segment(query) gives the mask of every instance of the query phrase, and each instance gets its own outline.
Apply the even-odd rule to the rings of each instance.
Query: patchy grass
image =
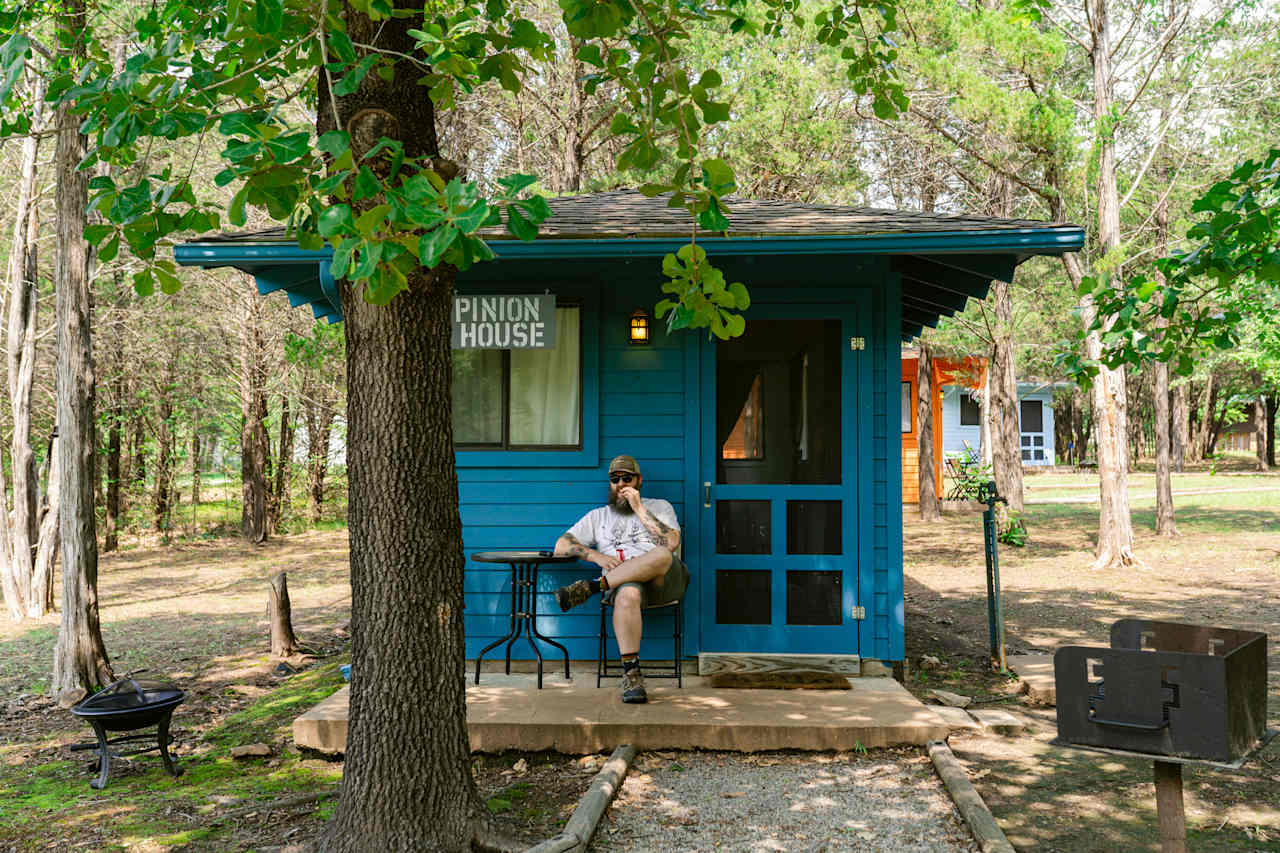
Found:
[[[280,537],[256,548],[235,540],[141,547],[103,556],[100,566],[100,602],[104,636],[118,674],[143,667],[174,680],[189,693],[173,717],[174,754],[185,773],[177,780],[168,776],[154,753],[114,763],[107,788],[99,793],[88,786],[96,774],[96,759],[68,747],[93,738],[90,729],[43,695],[56,636],[56,613],[39,623],[0,623],[0,851],[72,850],[191,851],[269,850],[316,836],[333,813],[343,763],[297,753],[289,730],[292,720],[343,684],[338,667],[348,659],[345,643],[332,629],[349,618],[346,532],[342,530]],[[532,845],[558,833],[588,785],[595,768],[580,766],[577,758],[548,753],[508,754],[473,758],[476,785],[505,832]],[[301,642],[317,654],[294,661],[301,670],[281,677],[267,655],[269,628],[265,615],[268,577],[281,569],[288,570],[294,625]],[[232,746],[263,742],[274,749],[270,758],[231,759]],[[271,808],[269,804],[311,794],[316,798],[287,809]]]
[[[318,833],[329,811],[316,805],[333,794],[341,775],[341,765],[305,757],[288,747],[287,728],[301,709],[334,691],[341,683],[336,659],[294,675],[195,738],[179,733],[176,753],[183,775],[176,780],[166,774],[154,753],[113,763],[111,778],[103,792],[90,788],[92,757],[64,760],[66,743],[34,760],[0,765],[0,845],[16,851],[83,848],[96,850],[173,849],[215,851],[247,849]],[[271,758],[231,759],[230,746],[263,741],[275,747]],[[254,805],[315,793],[317,800],[283,812],[255,811]],[[239,813],[234,821],[222,818],[230,810]],[[89,737],[88,730],[75,730],[74,734]],[[174,723],[182,720],[180,707]]]
[[[1248,488],[1252,491],[1175,496],[1176,518],[1182,535],[1172,540],[1154,536],[1154,500],[1134,500],[1135,548],[1143,569],[1091,570],[1098,523],[1097,504],[1057,503],[1029,505],[1025,517],[1031,538],[1026,547],[999,549],[1007,643],[1011,652],[1051,652],[1061,645],[1107,645],[1110,624],[1123,616],[1257,630],[1280,638],[1280,475],[1206,473],[1187,474],[1183,484],[1210,481],[1214,488]],[[990,670],[981,513],[948,514],[940,524],[924,525],[908,507],[905,523],[908,688],[921,697],[938,687],[974,697],[984,707],[1013,706],[1031,725],[1028,734],[1017,738],[953,735],[950,744],[1014,845],[1021,851],[1158,851],[1151,760],[1113,758],[1049,745],[1057,730],[1054,710],[1021,705],[1017,682]],[[1183,772],[1189,849],[1256,853],[1280,850],[1280,743],[1274,743],[1238,772],[1190,766]],[[1059,474],[1027,477],[1029,497],[1045,484],[1064,495],[1097,488],[1096,476]],[[1280,726],[1280,656],[1270,655],[1268,716],[1271,727]],[[1153,476],[1138,474],[1130,494],[1153,488]],[[918,665],[924,653],[940,657],[942,667],[926,671]]]

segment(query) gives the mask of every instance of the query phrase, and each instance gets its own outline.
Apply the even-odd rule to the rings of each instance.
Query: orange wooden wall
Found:
[[[971,356],[960,360],[933,358],[931,372],[934,470],[936,492],[941,497],[943,493],[942,447],[941,432],[942,427],[941,404],[943,385],[962,384],[976,389],[983,384],[986,362],[985,358]],[[901,358],[901,381],[911,383],[911,432],[902,432],[902,499],[904,503],[919,503],[919,431],[917,401],[917,384],[918,356]]]

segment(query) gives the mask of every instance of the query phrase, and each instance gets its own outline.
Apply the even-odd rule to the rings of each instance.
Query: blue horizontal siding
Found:
[[[598,441],[597,459],[583,467],[523,467],[511,470],[498,465],[459,469],[459,495],[467,562],[465,573],[467,655],[472,658],[482,647],[506,634],[510,622],[511,574],[508,566],[476,563],[469,558],[475,551],[520,548],[551,549],[558,537],[588,511],[603,504],[608,494],[607,467],[610,458],[623,453],[637,457],[644,474],[644,496],[668,499],[685,527],[685,490],[690,471],[685,451],[685,335],[668,337],[660,330],[649,347],[626,347],[623,337],[632,309],[646,300],[632,292],[623,301],[606,293],[590,297],[603,300],[598,312],[599,396],[598,423],[586,425]],[[537,592],[538,630],[567,646],[573,659],[595,659],[599,627],[598,601],[594,600],[565,615],[560,613],[552,594],[557,587],[597,572],[596,566],[585,563],[541,567]],[[670,657],[670,617],[663,613],[645,619],[646,639],[641,654]],[[523,638],[512,647],[513,658],[526,660],[536,657]],[[485,660],[502,660],[504,645],[489,652]],[[543,644],[543,655],[552,661],[559,652]]]
[[[490,454],[482,465],[459,467],[459,492],[465,549],[466,655],[472,659],[484,646],[505,635],[510,622],[511,578],[509,567],[470,560],[475,551],[523,548],[548,549],[582,514],[602,504],[607,494],[607,463],[622,452],[637,457],[645,474],[644,495],[670,500],[684,529],[685,553],[695,580],[686,600],[685,653],[698,653],[700,594],[696,556],[700,551],[698,517],[701,507],[700,408],[714,403],[699,400],[699,341],[686,332],[670,337],[658,328],[649,347],[627,347],[622,342],[628,316],[637,304],[652,304],[658,294],[645,295],[652,281],[613,281],[610,290],[598,291],[587,285],[564,286],[562,296],[579,296],[595,311],[599,374],[597,386],[598,418],[583,425],[594,449],[593,457],[572,462],[540,467],[536,451],[522,451],[520,466],[501,465],[504,454]],[[899,661],[903,655],[900,450],[898,430],[899,335],[898,282],[879,267],[865,274],[867,290],[857,297],[865,312],[858,321],[858,333],[867,335],[867,350],[856,366],[858,389],[849,389],[849,416],[856,418],[856,448],[859,491],[853,547],[861,567],[857,601],[869,610],[859,630],[857,652],[868,658]],[[561,615],[552,595],[557,587],[598,571],[587,562],[542,567],[537,588],[538,630],[564,644],[575,660],[596,658],[600,611],[596,600]],[[646,614],[642,658],[659,659],[671,657],[671,614]],[[512,659],[527,660],[536,657],[523,637],[512,646]],[[559,652],[545,643],[540,648],[549,666],[555,666]],[[486,661],[501,661],[505,650],[502,644],[486,654]],[[610,628],[608,652],[617,654]],[[624,267],[621,276],[640,274]]]

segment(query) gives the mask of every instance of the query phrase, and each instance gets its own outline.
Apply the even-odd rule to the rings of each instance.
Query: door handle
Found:
[[[711,508],[711,481],[704,482],[704,508]]]

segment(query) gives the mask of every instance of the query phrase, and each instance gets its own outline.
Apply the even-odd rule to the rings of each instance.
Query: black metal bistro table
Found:
[[[505,672],[510,675],[511,647],[523,633],[537,656],[537,686],[541,690],[543,677],[543,656],[534,638],[540,639],[558,648],[564,656],[566,680],[570,678],[569,659],[567,648],[539,632],[536,625],[537,611],[537,583],[539,567],[544,564],[560,564],[578,561],[578,557],[569,555],[559,556],[550,551],[527,550],[477,552],[471,556],[474,561],[488,563],[508,563],[512,570],[510,621],[508,634],[484,647],[477,655],[475,683],[479,685],[481,660],[486,652],[505,642]]]

